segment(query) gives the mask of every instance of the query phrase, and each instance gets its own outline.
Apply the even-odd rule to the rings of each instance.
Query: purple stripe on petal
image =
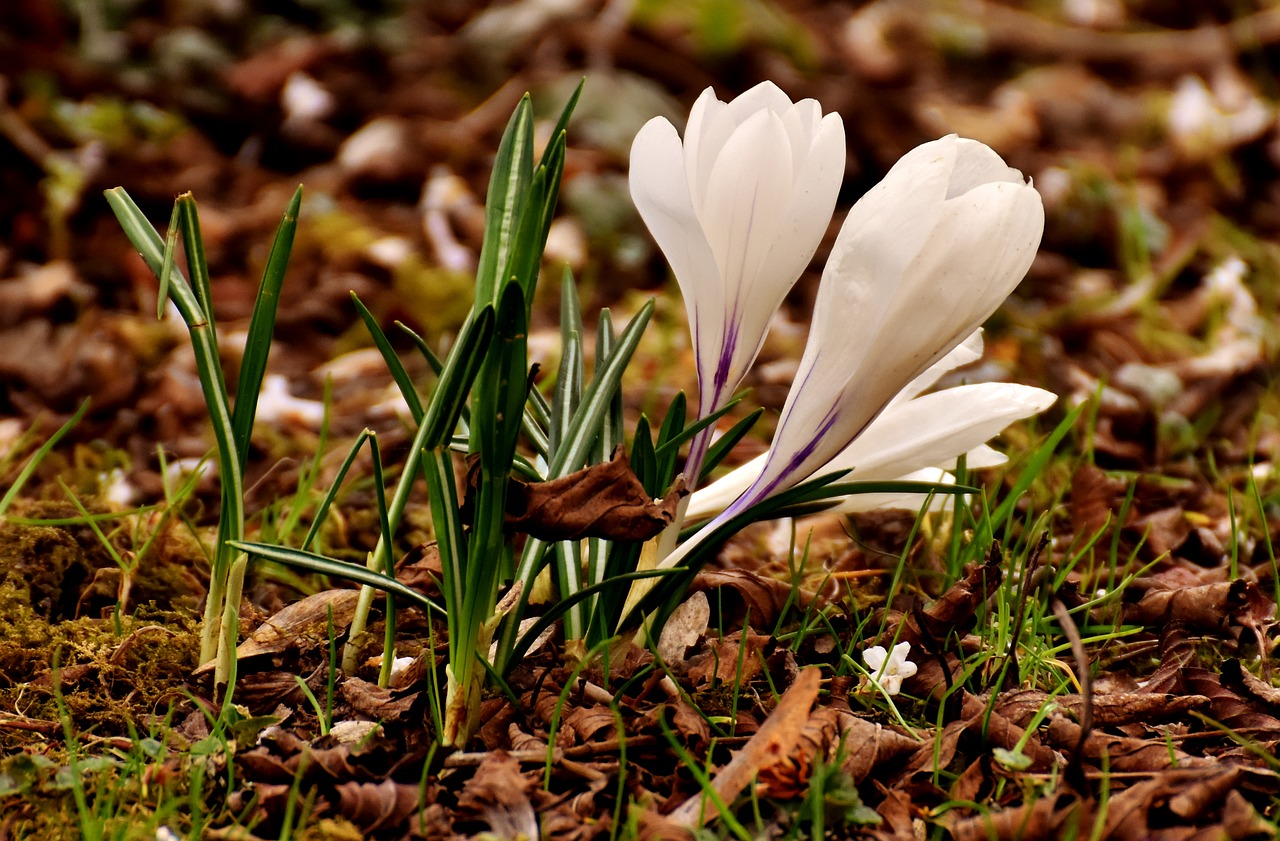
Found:
[[[738,341],[740,324],[735,311],[730,317],[724,341],[719,353],[712,389],[711,390],[717,401],[723,393],[727,383]],[[709,405],[707,409],[707,414],[713,411],[719,406]]]
[[[796,471],[814,452],[823,438],[834,425],[839,415],[838,406],[832,405],[807,442],[789,458],[786,465],[774,478],[763,484],[758,480],[709,524],[708,529],[728,520],[768,497],[781,488],[789,487]],[[768,474],[770,465],[767,461],[761,472],[762,477]]]

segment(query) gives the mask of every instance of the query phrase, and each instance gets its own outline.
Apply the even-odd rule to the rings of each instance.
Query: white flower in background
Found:
[[[820,105],[812,99],[793,103],[776,85],[766,81],[725,104],[708,88],[692,107],[683,142],[670,122],[660,117],[650,120],[637,135],[632,146],[629,180],[632,197],[649,230],[672,267],[685,300],[694,346],[699,388],[699,417],[715,412],[736,389],[761,348],[772,316],[809,262],[827,228],[842,179],[845,155],[843,124],[838,114],[822,115]],[[685,475],[696,475],[708,436],[700,436],[691,449]]]
[[[720,515],[724,520],[812,475],[853,442],[902,390],[972,334],[1018,284],[1032,262],[1044,227],[1043,207],[1038,193],[984,144],[951,136],[921,145],[907,154],[851,210],[834,245],[819,288],[808,342],[761,472],[750,488]]]
[[[871,678],[887,695],[894,696],[900,693],[903,680],[914,676],[917,672],[917,665],[907,659],[910,652],[910,643],[904,641],[894,646],[891,653],[881,646],[874,646],[866,649],[863,653],[863,659]]]
[[[1005,457],[984,444],[1011,423],[1047,409],[1057,398],[1053,393],[1029,386],[1005,383],[962,385],[929,394],[922,394],[949,371],[979,359],[982,352],[981,331],[977,331],[897,394],[884,409],[851,444],[811,475],[818,476],[838,471],[850,471],[841,482],[873,482],[897,480],[951,483],[955,478],[945,471],[953,468],[959,456],[965,455],[969,470],[1004,464]],[[759,477],[767,456],[762,455],[694,494],[686,516],[691,520],[714,516],[730,504]],[[926,498],[922,494],[852,494],[832,502],[840,513],[851,513],[885,507],[918,509]]]
[[[1199,76],[1189,75],[1180,79],[1170,102],[1167,118],[1168,129],[1176,147],[1186,156],[1194,160],[1204,160],[1258,138],[1273,124],[1275,117],[1273,110],[1256,92],[1247,81],[1233,74],[1222,73],[1215,77],[1211,88]]]

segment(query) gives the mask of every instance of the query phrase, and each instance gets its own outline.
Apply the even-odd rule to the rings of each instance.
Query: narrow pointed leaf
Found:
[[[241,365],[233,413],[233,426],[242,468],[244,467],[261,387],[272,342],[280,294],[290,257],[299,214],[302,190],[300,185],[293,196],[280,223],[263,274],[251,318]]]
[[[351,297],[359,313],[409,409],[414,422],[421,424],[425,413],[419,396],[411,378],[391,345],[390,341],[373,315],[353,291]]]
[[[315,553],[267,544],[232,540],[229,544],[233,548],[253,556],[316,573],[336,577],[391,593],[420,608],[443,615],[445,610],[426,596],[398,581],[361,565],[333,559]]]

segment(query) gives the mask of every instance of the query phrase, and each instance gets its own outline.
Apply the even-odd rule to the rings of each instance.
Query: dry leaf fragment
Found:
[[[897,642],[905,641],[921,647],[926,651],[938,651],[938,642],[952,636],[962,636],[974,625],[977,609],[988,601],[999,587],[1003,577],[1003,556],[998,546],[993,546],[986,561],[982,565],[974,564],[967,568],[965,576],[953,584],[945,593],[926,609],[915,611],[907,618],[900,634],[893,628],[888,629],[881,639]]]
[[[491,837],[498,839],[539,838],[538,820],[529,797],[534,784],[520,772],[519,762],[500,749],[487,755],[477,768],[474,776],[468,781],[459,797],[458,809],[471,813],[489,826]]]
[[[802,670],[759,730],[713,778],[710,785],[722,802],[729,803],[750,784],[757,774],[788,757],[800,738],[812,707],[818,696],[822,673],[816,667]],[[691,826],[701,825],[716,813],[699,793],[688,799],[669,815],[675,823]]]
[[[658,644],[658,653],[663,662],[674,663],[683,660],[687,649],[695,645],[707,630],[710,617],[710,606],[705,592],[694,592],[673,611],[663,627]]]
[[[355,677],[351,676],[345,678],[338,687],[343,698],[355,712],[386,722],[398,721],[408,714],[419,697],[419,692],[406,692],[388,687],[382,687]]]
[[[418,785],[409,783],[398,783],[392,780],[383,780],[379,782],[344,782],[335,787],[338,798],[337,811],[356,825],[369,832],[401,825],[418,810],[421,792]]]
[[[699,571],[691,586],[692,591],[730,590],[740,598],[746,621],[758,627],[773,625],[787,606],[800,610],[808,608],[817,598],[816,593],[796,587],[791,582],[765,576],[747,569],[719,569]],[[722,614],[737,615],[722,596],[719,602]]]
[[[1231,658],[1223,663],[1221,674],[1222,684],[1228,688],[1259,701],[1271,707],[1273,711],[1280,713],[1280,689],[1254,675],[1243,667],[1239,659]]]
[[[661,500],[652,499],[630,468],[625,455],[620,447],[609,462],[593,465],[564,477],[545,482],[529,483],[512,480],[507,501],[506,527],[546,541],[571,540],[594,537],[616,540],[643,541],[655,536],[674,520],[676,505],[686,493],[682,483]]]
[[[904,754],[917,750],[920,746],[920,741],[875,722],[843,712],[840,717],[840,727],[843,734],[846,755],[842,768],[857,784],[869,777],[874,769]]]
[[[321,591],[289,605],[262,623],[237,649],[237,659],[242,660],[256,656],[281,653],[293,649],[306,649],[328,644],[331,614],[333,634],[341,635],[350,624],[358,597],[358,591],[349,589]],[[198,676],[214,671],[214,662],[210,661],[197,668],[194,673]]]
[[[1171,718],[1191,710],[1207,707],[1210,699],[1202,695],[1168,693],[1119,692],[1095,694],[1093,698],[1093,721],[1096,726],[1119,726],[1132,723]],[[1037,690],[1019,690],[1001,694],[994,710],[1021,727],[1025,727],[1044,704],[1050,701],[1079,718],[1081,707],[1081,696],[1077,694],[1050,695]]]
[[[1190,755],[1159,740],[1114,736],[1094,730],[1090,732],[1083,746],[1083,754],[1086,759],[1096,762],[1105,754],[1109,758],[1110,770],[1114,772],[1148,772],[1163,771],[1175,765],[1181,768],[1203,768],[1217,766],[1216,760]],[[1074,751],[1080,740],[1080,726],[1061,715],[1052,715],[1048,729],[1048,740],[1062,750]]]

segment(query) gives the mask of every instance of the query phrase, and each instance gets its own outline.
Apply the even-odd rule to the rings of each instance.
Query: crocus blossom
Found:
[[[916,675],[917,665],[907,659],[910,651],[910,643],[905,641],[894,646],[890,653],[882,646],[870,646],[863,653],[863,659],[872,680],[887,694],[891,696],[899,694],[903,680]]]
[[[834,245],[817,294],[809,339],[759,477],[721,516],[725,519],[813,474],[853,442],[900,391],[944,357],[989,317],[1023,277],[1035,254],[1044,227],[1043,207],[1038,193],[988,146],[952,135],[920,146],[908,153],[851,210]]]
[[[1014,421],[1042,412],[1056,400],[1054,393],[1028,386],[1004,383],[962,385],[921,395],[946,373],[981,357],[982,347],[981,331],[977,331],[903,389],[851,444],[814,473],[820,475],[838,471],[849,471],[842,481],[871,482],[894,480],[949,482],[954,480],[947,472],[963,454],[969,468],[991,467],[1003,463],[1005,458],[984,443]],[[761,473],[767,456],[762,455],[694,494],[686,515],[690,519],[702,519],[719,513],[745,491]],[[847,513],[882,507],[918,508],[925,499],[919,494],[872,494],[851,494],[836,501],[836,510]]]
[[[812,257],[829,223],[843,174],[845,154],[843,124],[838,114],[822,115],[820,105],[811,99],[793,103],[776,85],[766,81],[729,102],[721,102],[710,88],[703,92],[690,112],[683,142],[670,122],[660,117],[650,120],[637,135],[632,145],[629,184],[634,203],[673,270],[684,297],[693,338],[699,387],[699,416],[705,416],[719,408],[739,384],[759,352],[773,314]],[[702,453],[696,446],[686,472],[695,474]]]

